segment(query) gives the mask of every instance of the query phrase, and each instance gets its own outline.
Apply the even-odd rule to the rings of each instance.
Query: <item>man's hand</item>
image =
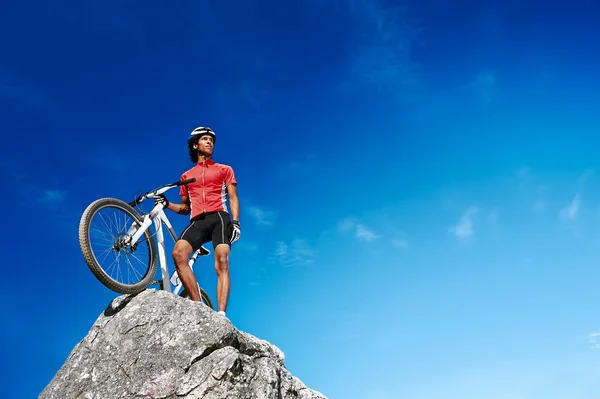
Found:
[[[154,197],[154,203],[155,205],[162,204],[164,208],[166,208],[168,207],[169,203],[168,199],[166,198],[164,194],[159,194]]]
[[[239,239],[241,235],[240,222],[237,220],[233,220],[232,223],[232,232],[230,240],[231,244],[232,244]]]

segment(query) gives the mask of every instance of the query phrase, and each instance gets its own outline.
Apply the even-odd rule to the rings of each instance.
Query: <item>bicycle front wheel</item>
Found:
[[[91,203],[82,214],[79,227],[79,242],[84,259],[92,272],[99,281],[108,288],[116,292],[124,294],[135,294],[144,290],[152,281],[156,271],[157,263],[156,246],[149,228],[133,246],[127,242],[127,238],[142,222],[142,218],[135,209],[125,202],[114,198],[101,198]]]

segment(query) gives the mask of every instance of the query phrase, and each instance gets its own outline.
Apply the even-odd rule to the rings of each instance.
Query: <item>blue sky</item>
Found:
[[[5,227],[2,232],[5,282],[0,351],[8,367],[3,374],[6,397],[32,397],[40,393],[115,294],[95,280],[78,251],[78,221],[87,204],[100,197],[131,199],[138,193],[177,179],[190,165],[186,150],[187,134],[198,125],[210,125],[219,135],[214,158],[235,169],[242,210],[242,235],[231,256],[232,287],[228,315],[236,327],[278,345],[286,355],[289,371],[330,398],[594,399],[600,391],[600,290],[600,201],[598,151],[600,147],[599,9],[590,1],[521,4],[516,1],[425,1],[309,0],[285,3],[272,1],[227,3],[182,1],[169,8],[156,1],[22,2],[2,5],[0,15],[0,51],[0,109]],[[211,257],[196,274],[214,298],[216,278]],[[186,217],[168,214],[179,233],[186,225]]]

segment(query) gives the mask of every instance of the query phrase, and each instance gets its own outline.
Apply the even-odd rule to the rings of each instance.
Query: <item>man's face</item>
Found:
[[[203,153],[208,154],[212,154],[214,146],[214,142],[212,136],[208,135],[202,135],[198,141],[198,149]]]

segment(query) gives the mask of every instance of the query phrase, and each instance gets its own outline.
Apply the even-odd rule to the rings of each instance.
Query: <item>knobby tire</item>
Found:
[[[198,285],[198,287],[201,297],[202,301],[209,307],[213,310],[215,310],[214,306],[207,292],[202,288]],[[185,288],[183,288],[182,293],[181,291],[180,296],[184,298],[188,298],[189,296]]]
[[[82,215],[79,227],[79,237],[80,247],[84,258],[88,266],[97,279],[108,288],[116,292],[124,294],[136,294],[144,290],[153,281],[157,266],[157,255],[156,246],[150,229],[145,230],[143,237],[140,237],[140,242],[144,236],[148,244],[149,258],[145,265],[147,268],[145,273],[139,281],[131,284],[126,284],[116,280],[107,274],[102,266],[97,260],[91,247],[90,238],[90,229],[93,216],[99,211],[105,208],[115,208],[125,213],[135,220],[138,224],[142,224],[142,218],[136,210],[127,203],[119,199],[113,198],[101,198],[91,203],[86,209]]]

